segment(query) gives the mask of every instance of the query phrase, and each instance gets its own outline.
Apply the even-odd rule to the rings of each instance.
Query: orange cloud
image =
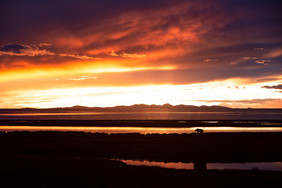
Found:
[[[0,81],[5,81],[21,79],[30,78],[52,77],[58,75],[70,75],[79,73],[83,74],[84,73],[92,73],[115,72],[127,72],[141,70],[166,70],[170,69],[171,70],[176,67],[167,65],[155,66],[149,66],[137,64],[132,64],[130,59],[125,62],[122,60],[102,60],[96,59],[81,63],[74,61],[70,61],[60,64],[56,65],[44,64],[34,65],[36,64],[31,64],[27,61],[21,61],[23,66],[24,67],[18,68],[7,68],[0,70]]]
[[[88,56],[84,56],[71,54],[59,54],[59,56],[66,57],[71,57],[84,60],[90,60],[99,59],[101,58],[96,58]]]
[[[144,54],[135,54],[137,53],[131,54],[123,52],[122,52],[119,54],[118,54],[113,50],[108,54],[111,56],[117,57],[121,56],[119,57],[130,58],[144,58],[148,56]]]
[[[36,9],[42,11],[41,17],[45,15],[43,23],[37,23],[32,19],[22,20],[18,12],[8,8],[4,15],[8,13],[6,20],[12,19],[4,23],[3,32],[0,36],[2,43],[0,49],[0,88],[2,92],[28,89],[69,88],[82,88],[88,86],[125,86],[169,84],[173,85],[199,83],[235,78],[239,78],[247,83],[259,83],[261,79],[272,79],[273,82],[281,76],[281,51],[278,24],[273,3],[247,2],[242,4],[231,1],[200,0],[196,1],[149,1],[121,3],[117,0],[115,6],[109,6],[108,2],[98,1],[94,3],[79,3],[74,6],[70,3],[66,12],[61,8],[51,14],[48,10],[56,8],[46,4],[46,9],[38,9],[37,4],[21,7],[17,4],[12,5],[24,10],[23,18],[38,16]],[[5,45],[11,41],[18,41],[19,45]],[[18,24],[20,19],[23,24]],[[24,7],[30,7],[29,11]],[[14,16],[18,20],[12,20]]]
[[[69,37],[61,36],[60,34],[60,36],[56,38],[54,42],[57,46],[65,48],[78,48],[83,47],[84,43],[85,43],[81,38],[75,37]]]
[[[276,49],[266,54],[266,57],[270,58],[274,58],[281,57],[282,55],[282,49]]]
[[[119,55],[113,50],[108,54],[111,56],[113,56],[118,57]]]

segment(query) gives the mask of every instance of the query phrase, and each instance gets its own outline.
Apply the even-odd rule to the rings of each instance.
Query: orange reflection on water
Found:
[[[282,127],[200,127],[178,128],[170,128],[172,127],[167,128],[145,127],[81,127],[59,126],[0,126],[0,131],[5,131],[9,132],[18,131],[32,131],[30,132],[39,131],[60,131],[64,132],[71,131],[81,132],[102,133],[114,134],[123,133],[128,133],[151,134],[173,134],[194,133],[196,128],[204,129],[204,133],[209,133],[232,132],[282,132]]]
[[[106,113],[92,112],[87,112],[79,113],[73,112],[75,113],[13,113],[5,114],[1,114],[1,116],[47,116],[56,115],[54,116],[59,115],[89,115],[100,114],[104,114]]]
[[[163,162],[149,161],[143,160],[145,161],[133,160],[121,160],[119,161],[123,162],[128,165],[141,166],[156,166],[165,168],[180,169],[194,169],[194,163],[185,163],[177,162],[179,163],[171,162],[167,162],[169,163]]]
[[[280,132],[282,131],[282,127],[198,127],[204,130],[206,132],[211,132],[209,133],[218,132]]]
[[[206,170],[223,170],[227,169],[238,170],[253,170],[251,169],[269,170],[282,171],[282,162],[250,162],[248,163],[206,163]],[[179,163],[171,162],[160,162],[143,160],[128,160],[116,159],[114,160],[120,161],[128,165],[141,166],[153,166],[165,168],[176,169],[182,169],[191,170],[195,169],[195,163],[187,163],[177,162]]]
[[[160,134],[181,133],[190,133],[195,130],[192,128],[163,128],[143,127],[77,127],[51,126],[1,126],[0,129],[2,131],[32,131],[32,132],[37,131],[64,131],[62,132],[71,131],[99,133],[106,133],[110,134],[121,133],[130,133],[151,134]]]

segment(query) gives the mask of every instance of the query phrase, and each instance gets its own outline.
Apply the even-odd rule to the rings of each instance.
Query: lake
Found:
[[[282,110],[253,110],[251,111],[241,111],[219,112],[89,112],[81,113],[83,112],[59,113],[4,113],[0,114],[0,120],[208,120],[269,120],[282,120]]]
[[[8,126],[2,125],[4,126],[0,126],[0,131],[12,132],[17,131],[28,131],[32,132],[37,131],[59,131],[64,132],[73,131],[80,132],[103,133],[111,134],[128,133],[151,134],[173,134],[194,133],[197,128],[203,129],[205,133],[227,133],[250,132],[282,132],[282,127],[192,127],[182,128],[162,127],[164,128],[158,127],[79,127],[57,126]]]

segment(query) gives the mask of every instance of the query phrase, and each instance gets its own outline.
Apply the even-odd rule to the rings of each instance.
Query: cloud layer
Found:
[[[238,79],[247,84],[258,84],[261,90],[271,89],[279,89],[282,78],[282,35],[282,17],[280,9],[281,3],[275,0],[262,1],[250,0],[243,1],[227,0],[177,0],[171,1],[165,0],[145,1],[129,0],[111,0],[105,1],[91,0],[64,0],[56,2],[51,2],[47,0],[30,0],[24,1],[16,0],[2,2],[0,7],[0,20],[1,24],[0,37],[0,87],[13,89],[8,85],[12,83],[20,88],[20,83],[26,80],[26,87],[32,89],[40,86],[42,80],[46,80],[46,87],[51,88],[97,86],[117,86],[121,87],[132,86],[169,84],[173,85],[203,83],[233,79]]]
[[[263,88],[270,89],[277,89],[282,90],[282,84],[278,84],[280,85],[267,86],[263,86]]]
[[[0,47],[0,56],[32,56],[30,57],[39,56],[52,56],[56,55],[64,57],[70,57],[84,60],[95,59],[94,57],[85,56],[85,55],[66,54],[57,54],[54,52],[50,50],[46,49],[39,49],[45,46],[51,46],[51,44],[44,43],[40,43],[39,46],[41,47],[36,46],[32,45],[34,46],[19,44],[9,44],[1,46]]]

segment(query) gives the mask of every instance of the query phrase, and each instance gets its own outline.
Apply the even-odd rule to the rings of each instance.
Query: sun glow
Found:
[[[261,88],[261,84],[238,85],[242,81],[238,79],[234,79],[232,80],[218,81],[214,82],[184,85],[173,85],[169,84],[163,85],[126,86],[120,87],[82,87],[58,89],[34,90],[21,91],[7,99],[2,98],[2,105],[7,105],[10,103],[12,106],[13,101],[17,101],[17,107],[34,107],[38,108],[61,107],[65,107],[77,105],[90,106],[96,106],[105,107],[121,105],[146,104],[156,104],[161,105],[167,103],[174,105],[183,104],[200,106],[201,105],[217,105],[245,107],[256,105],[256,100],[260,102],[269,100],[273,102],[280,97],[281,93]],[[254,101],[251,99],[257,99]]]
[[[24,68],[16,68],[10,69],[0,70],[0,82],[5,82],[13,80],[35,78],[50,77],[68,75],[73,75],[87,73],[103,73],[126,72],[140,71],[151,70],[175,70],[177,67],[173,65],[147,66],[135,64],[131,66],[129,63],[125,64],[120,63],[117,61],[98,61],[94,62],[86,62],[78,64],[75,62],[68,63],[60,65],[43,65],[39,66],[31,65],[27,64]]]

